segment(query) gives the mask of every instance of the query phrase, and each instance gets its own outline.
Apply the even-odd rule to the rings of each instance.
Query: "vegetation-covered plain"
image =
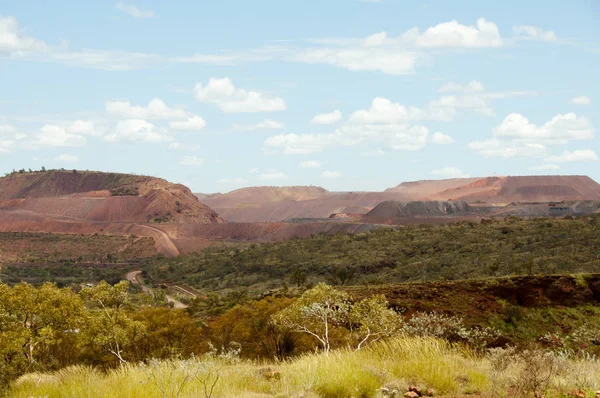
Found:
[[[27,268],[4,263],[0,289],[0,376],[9,396],[231,397],[236,396],[402,397],[410,385],[424,393],[432,388],[436,395],[461,394],[531,397],[593,396],[599,387],[600,319],[598,288],[600,217],[524,220],[514,218],[448,225],[386,228],[359,235],[317,236],[277,243],[211,249],[174,259],[148,258],[137,261],[147,283],[155,287],[149,292],[119,280],[127,268],[108,268],[94,272],[72,258],[65,261],[31,262]],[[166,281],[199,288],[201,294],[195,299],[178,297],[188,305],[187,309],[171,310],[165,296]],[[40,273],[32,283],[63,276],[62,290],[49,282],[38,287],[20,282],[38,267]],[[93,282],[110,276],[110,284]],[[27,239],[44,241],[42,235]]]
[[[323,281],[337,285],[371,285],[423,281],[447,280],[514,275],[589,272],[600,272],[600,248],[597,243],[600,235],[600,216],[561,219],[540,219],[526,220],[510,217],[504,220],[484,219],[479,222],[465,222],[443,225],[425,225],[378,229],[364,234],[340,234],[332,236],[321,235],[305,239],[294,239],[283,242],[259,244],[235,248],[214,248],[195,254],[156,261],[145,268],[148,281],[158,283],[165,281],[186,284],[207,291],[248,291],[251,295],[287,285],[312,285]]]

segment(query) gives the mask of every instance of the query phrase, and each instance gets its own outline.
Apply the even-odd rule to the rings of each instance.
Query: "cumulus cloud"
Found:
[[[507,116],[501,124],[494,129],[494,136],[503,139],[509,139],[527,141],[541,142],[549,144],[558,143],[566,143],[570,140],[584,140],[594,138],[594,129],[590,121],[584,117],[578,117],[575,113],[558,114],[542,126],[537,126],[529,121],[526,117],[518,113],[512,113]]]
[[[570,99],[570,101],[572,104],[581,105],[590,105],[592,101],[591,100],[589,97],[585,96],[578,96]]]
[[[267,119],[263,121],[255,124],[243,125],[238,124],[234,124],[232,128],[237,131],[244,131],[267,130],[272,130],[281,129],[285,127],[282,123],[273,120]]]
[[[335,179],[333,178],[338,178],[342,177],[342,174],[338,171],[331,171],[327,170],[329,171],[324,171],[321,175],[321,177],[326,178]]]
[[[334,112],[329,113],[319,114],[313,117],[311,121],[312,124],[328,125],[337,123],[338,122],[342,119],[342,115],[341,111],[337,110],[332,111]]]
[[[405,33],[403,37],[408,43],[414,43],[417,47],[428,48],[470,48],[501,47],[503,42],[496,24],[479,17],[475,26],[471,26],[464,25],[455,20],[449,22],[445,22],[429,28],[421,35],[418,28],[413,28]]]
[[[547,146],[554,145],[564,145],[573,140],[586,140],[594,138],[594,129],[590,121],[584,117],[580,117],[573,113],[555,115],[551,120],[540,126],[536,125],[520,114],[512,113],[507,116],[500,125],[494,128],[492,139],[470,142],[468,147],[486,157],[542,157],[547,155]]]
[[[86,138],[81,135],[68,132],[65,128],[54,125],[44,125],[41,129],[40,133],[36,135],[36,139],[33,146],[50,147],[76,147],[83,146],[86,142]]]
[[[559,170],[560,168],[560,166],[556,164],[542,164],[538,165],[534,165],[529,167],[528,169],[532,171],[544,171]]]
[[[174,130],[179,131],[198,131],[204,128],[206,124],[205,120],[199,116],[193,115],[184,120],[178,121],[173,121],[169,122],[169,127]]]
[[[113,132],[103,137],[106,142],[117,142],[121,141],[134,142],[159,143],[167,143],[175,140],[163,130],[158,128],[153,124],[145,120],[139,119],[126,119],[118,122]]]
[[[64,163],[75,163],[79,161],[79,159],[77,156],[68,154],[61,154],[55,158],[56,161]]]
[[[455,140],[451,137],[442,133],[438,132],[437,132],[433,134],[432,139],[432,143],[440,145],[451,144],[455,142]]]
[[[286,110],[286,105],[283,99],[269,94],[238,88],[237,89],[230,78],[226,77],[224,78],[211,78],[207,84],[197,83],[195,89],[195,98],[200,102],[213,104],[220,108],[223,112],[230,113],[259,112],[269,112],[282,111]]]
[[[282,172],[280,172],[276,170],[268,170],[258,175],[259,180],[267,181],[278,180],[285,180],[289,178]]]
[[[486,92],[482,84],[476,80],[464,85],[452,82],[443,85],[439,91],[446,93],[455,92],[451,94],[442,96],[437,99],[431,101],[424,107],[409,106],[398,103],[382,97],[377,97],[373,99],[369,108],[355,111],[349,116],[349,122],[357,124],[372,123],[386,124],[428,120],[445,121],[453,121],[459,110],[470,110],[485,116],[495,116],[492,106],[492,100],[518,96],[533,95],[538,93],[526,91]]]
[[[125,13],[135,18],[142,19],[151,18],[155,16],[154,12],[149,10],[143,10],[135,6],[120,2],[116,4],[116,8]]]
[[[513,26],[513,31],[515,34],[526,38],[543,41],[556,41],[557,37],[553,31],[545,30],[539,27],[526,25]]]
[[[372,101],[370,108],[356,111],[350,115],[349,120],[352,123],[364,124],[365,123],[377,123],[388,124],[405,122],[410,121],[420,120],[426,117],[425,112],[418,108],[413,106],[407,107],[398,103],[394,103],[388,99],[380,97],[376,97]]]
[[[307,160],[309,161],[305,161],[301,162],[299,166],[302,168],[318,168],[322,167],[323,163],[319,161],[313,160]]]
[[[431,175],[442,178],[468,178],[471,176],[470,175],[463,172],[463,171],[456,167],[442,167],[444,168],[436,169],[430,172]]]
[[[124,118],[131,119],[164,120],[179,119],[184,119],[190,116],[188,112],[184,110],[170,107],[161,100],[157,98],[153,98],[147,106],[136,106],[127,101],[107,101],[105,106],[106,110],[109,114]]]
[[[594,161],[598,160],[598,158],[594,151],[587,149],[585,150],[564,151],[561,155],[550,156],[545,159],[547,162],[554,163],[562,163],[579,162]]]
[[[5,53],[11,55],[22,55],[33,52],[42,51],[46,51],[49,47],[42,41],[25,35],[19,25],[16,19],[12,17],[4,17],[0,16],[0,54]]]
[[[76,120],[66,127],[66,132],[74,134],[79,134],[91,136],[98,136],[102,133],[97,130],[94,122],[92,121]]]
[[[179,163],[180,165],[193,166],[200,166],[204,165],[204,161],[196,156],[183,156],[180,161]]]

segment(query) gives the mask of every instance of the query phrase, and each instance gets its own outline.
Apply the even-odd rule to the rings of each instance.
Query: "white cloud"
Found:
[[[468,93],[479,92],[484,91],[484,87],[482,83],[475,80],[473,80],[465,85],[458,83],[453,82],[449,82],[440,87],[439,92],[455,92]]]
[[[325,178],[329,178],[333,179],[334,178],[338,178],[342,177],[342,174],[338,171],[331,171],[327,170],[329,171],[324,171],[321,175],[321,177]]]
[[[585,150],[564,151],[561,155],[550,156],[545,159],[547,162],[554,163],[562,163],[579,162],[594,161],[598,160],[598,158],[594,151],[587,149]]]
[[[81,135],[70,133],[64,128],[54,125],[46,125],[41,128],[41,133],[36,135],[36,141],[34,142],[34,146],[50,147],[78,147],[84,145],[86,142],[86,138]]]
[[[132,5],[125,4],[125,3],[120,2],[116,4],[116,8],[125,13],[135,18],[141,19],[150,18],[154,17],[155,15],[153,11],[140,9]]]
[[[398,103],[394,103],[388,99],[380,97],[376,97],[372,101],[370,108],[356,111],[350,115],[349,120],[352,123],[364,124],[367,123],[381,123],[386,124],[399,123],[409,121],[420,120],[426,117],[425,112],[418,108],[414,107],[407,107]]]
[[[542,171],[559,170],[560,168],[560,166],[556,164],[542,164],[538,165],[534,165],[529,167],[528,169],[534,171]]]
[[[206,124],[205,120],[199,116],[193,115],[182,121],[172,121],[169,123],[169,127],[174,130],[179,131],[198,131],[204,128]]]
[[[33,52],[44,51],[48,49],[48,47],[43,41],[24,35],[16,19],[12,17],[4,17],[0,16],[0,54],[5,53],[17,56]]]
[[[591,104],[591,100],[589,97],[585,96],[578,96],[570,99],[570,101],[572,104],[581,105],[589,105]]]
[[[56,162],[57,161],[65,163],[75,163],[79,161],[79,159],[77,156],[73,155],[66,154],[62,154],[55,158]]]
[[[578,117],[575,113],[558,114],[542,126],[537,126],[529,121],[526,117],[518,113],[512,113],[507,116],[501,124],[494,129],[494,136],[503,139],[511,139],[525,141],[541,142],[547,144],[566,143],[570,140],[584,140],[594,138],[594,129],[590,121],[584,117]]]
[[[337,123],[338,122],[342,119],[342,115],[341,111],[337,110],[334,111],[330,113],[319,114],[314,117],[311,121],[312,124],[328,125]]]
[[[238,178],[240,177],[236,178],[222,178],[218,180],[217,179],[217,183],[222,184],[243,184],[247,182],[247,180],[243,178]]]
[[[480,141],[474,141],[468,144],[468,148],[476,152],[485,157],[513,158],[514,157],[542,157],[546,155],[547,150],[545,145],[537,143],[523,143],[511,141],[502,141],[496,138]]]
[[[442,178],[469,178],[470,176],[459,169],[460,168],[454,167],[444,167],[442,168],[433,170],[430,174]]]
[[[234,124],[232,128],[237,131],[245,131],[266,130],[272,130],[281,129],[285,127],[282,123],[273,120],[267,119],[263,121],[255,124],[246,125]]]
[[[52,47],[40,40],[24,35],[15,18],[0,18],[0,53],[5,52],[15,56],[22,56],[36,54],[38,60],[75,66],[106,70],[133,70],[177,63],[191,63],[209,65],[238,65],[242,63],[276,61],[331,65],[353,71],[378,71],[386,74],[397,75],[413,74],[418,65],[431,56],[428,51],[438,48],[477,48],[502,46],[502,39],[495,24],[482,18],[478,19],[475,26],[467,26],[455,21],[446,22],[430,27],[422,35],[417,27],[410,29],[398,37],[389,37],[385,31],[361,38],[311,40],[311,46],[303,47],[286,44],[267,45],[263,47],[237,50],[221,50],[215,53],[199,53],[188,55],[169,56],[151,53],[133,52],[96,49],[70,50],[67,45]],[[120,2],[116,6],[122,11],[138,18],[154,16],[153,12],[140,9],[134,6]],[[268,108],[284,109],[284,102],[280,99],[279,103],[273,102]],[[243,101],[242,109],[256,109]],[[238,112],[239,107],[229,106],[230,112]],[[263,98],[262,105],[266,104]]]
[[[248,170],[248,173],[251,174],[256,174],[260,172],[260,169],[258,168],[252,168]]]
[[[183,156],[180,161],[179,163],[180,165],[195,166],[200,166],[204,165],[204,161],[196,156]]]
[[[66,131],[69,133],[86,135],[91,136],[98,136],[102,134],[97,130],[95,124],[91,121],[77,120],[72,123],[66,127]]]
[[[289,178],[283,173],[275,170],[269,170],[260,174],[259,177],[260,180],[268,181],[273,180],[285,180]]]
[[[27,137],[25,134],[19,133],[17,129],[11,125],[5,124],[0,124],[0,153],[6,153],[11,152],[18,145],[19,141],[24,139]]]
[[[346,125],[339,128],[334,133],[316,134],[281,134],[267,138],[264,144],[266,148],[282,150],[286,154],[307,154],[320,152],[326,149],[364,144],[365,145],[377,143],[382,144],[392,149],[399,150],[414,151],[422,148],[426,145],[429,134],[428,129],[422,126],[405,124],[363,124],[361,125]]]
[[[405,33],[403,37],[406,41],[414,43],[417,47],[428,48],[470,48],[501,47],[503,42],[496,24],[492,22],[487,21],[483,18],[479,18],[476,23],[476,26],[469,26],[463,25],[455,20],[449,22],[445,22],[429,28],[421,35],[418,28],[413,28]]]
[[[114,130],[114,132],[104,136],[105,141],[110,142],[126,141],[131,142],[164,143],[174,141],[174,139],[168,134],[151,123],[141,119],[126,119],[118,122]]]
[[[547,146],[554,145],[564,145],[573,140],[586,140],[594,138],[594,129],[591,123],[587,118],[578,116],[573,113],[559,114],[543,125],[539,126],[532,123],[523,115],[516,113],[511,113],[493,131],[493,137],[486,140],[470,142],[468,147],[486,157],[500,157],[504,158],[517,157],[543,157],[547,155]]]
[[[535,26],[523,25],[513,26],[513,32],[518,35],[531,39],[539,40],[544,41],[556,41],[557,37],[553,31],[547,31]]]
[[[451,144],[455,142],[455,140],[451,137],[442,133],[438,132],[437,132],[433,134],[432,139],[432,143],[440,145]]]
[[[444,96],[430,102],[430,117],[436,116],[440,120],[452,120],[458,109],[471,109],[485,116],[494,116],[495,114],[486,95],[467,95],[461,96],[450,95]]]
[[[318,168],[322,167],[323,163],[315,160],[307,160],[309,161],[305,161],[301,162],[299,166],[302,168]]]
[[[221,79],[217,78],[211,78],[207,84],[197,83],[195,89],[195,97],[199,102],[210,103],[214,104],[224,112],[229,113],[257,112],[267,112],[282,111],[286,110],[286,104],[282,98],[263,93],[256,91],[251,91],[235,87],[230,78],[226,77]]]
[[[282,149],[285,154],[308,154],[322,151],[326,148],[335,146],[338,140],[337,134],[292,134],[280,134],[275,136],[269,137],[265,140],[264,146],[268,148],[278,149]]]
[[[2,124],[1,126],[0,124],[0,137],[12,136],[16,134],[17,133],[17,129],[14,127],[10,125],[6,124]]]
[[[325,64],[343,68],[352,71],[377,71],[392,75],[406,75],[413,74],[418,60],[423,56],[419,53],[394,44],[378,47],[370,47],[361,43],[359,44],[342,45],[326,47],[316,47],[291,51],[286,57],[289,61],[312,64]]]
[[[180,119],[185,119],[191,116],[186,110],[169,107],[161,100],[157,98],[153,98],[146,107],[140,106],[133,106],[127,101],[107,101],[105,106],[106,110],[109,114],[124,118],[131,119],[163,120]]]

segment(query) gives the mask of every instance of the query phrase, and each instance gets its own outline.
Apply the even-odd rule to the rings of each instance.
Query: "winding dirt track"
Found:
[[[138,228],[141,228],[152,232],[148,234],[141,234],[147,236],[149,235],[153,237],[158,250],[162,253],[167,255],[170,257],[177,257],[180,253],[178,249],[172,241],[167,233],[157,228],[147,225],[135,224],[131,229],[132,231]]]
[[[139,284],[143,292],[149,294],[153,295],[154,294],[152,290],[144,284],[140,277],[142,272],[141,270],[136,270],[130,272],[126,274],[126,279],[133,284]],[[167,295],[166,298],[168,303],[173,303],[173,308],[178,309],[183,309],[188,307],[187,305],[177,300],[172,297]],[[191,293],[192,292],[185,291],[185,293],[194,297],[195,297],[195,294]],[[173,286],[183,290],[180,286],[175,285]]]

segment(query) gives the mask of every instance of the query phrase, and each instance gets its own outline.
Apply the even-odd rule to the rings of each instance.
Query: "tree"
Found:
[[[399,314],[393,310],[388,308],[388,303],[384,295],[374,295],[353,305],[350,311],[349,316],[350,323],[358,342],[356,350],[360,350],[363,345],[374,342],[383,338],[392,336],[400,329],[402,322]]]
[[[120,363],[126,363],[124,347],[129,344],[134,344],[137,339],[141,337],[144,328],[141,322],[135,321],[128,316],[125,310],[129,300],[128,294],[129,282],[122,281],[113,286],[103,281],[98,286],[85,288],[81,292],[82,297],[97,310],[90,312],[84,332],[84,339],[89,343],[100,347],[117,358]]]
[[[27,371],[47,368],[49,364],[55,362],[52,348],[57,346],[69,334],[73,333],[81,327],[83,321],[84,309],[83,304],[79,297],[68,288],[60,289],[53,284],[48,282],[37,288],[25,283],[17,285],[11,288],[4,284],[0,284],[0,384]]]
[[[317,339],[325,353],[328,354],[331,348],[331,332],[334,327],[345,325],[348,321],[350,307],[347,294],[332,287],[322,283],[314,288],[305,292],[297,301],[285,309],[275,314],[272,319],[273,323],[278,326],[299,332],[308,334]]]
[[[291,282],[295,284],[298,287],[300,287],[306,282],[307,278],[303,271],[301,269],[297,268],[292,272],[292,274],[290,278]]]

